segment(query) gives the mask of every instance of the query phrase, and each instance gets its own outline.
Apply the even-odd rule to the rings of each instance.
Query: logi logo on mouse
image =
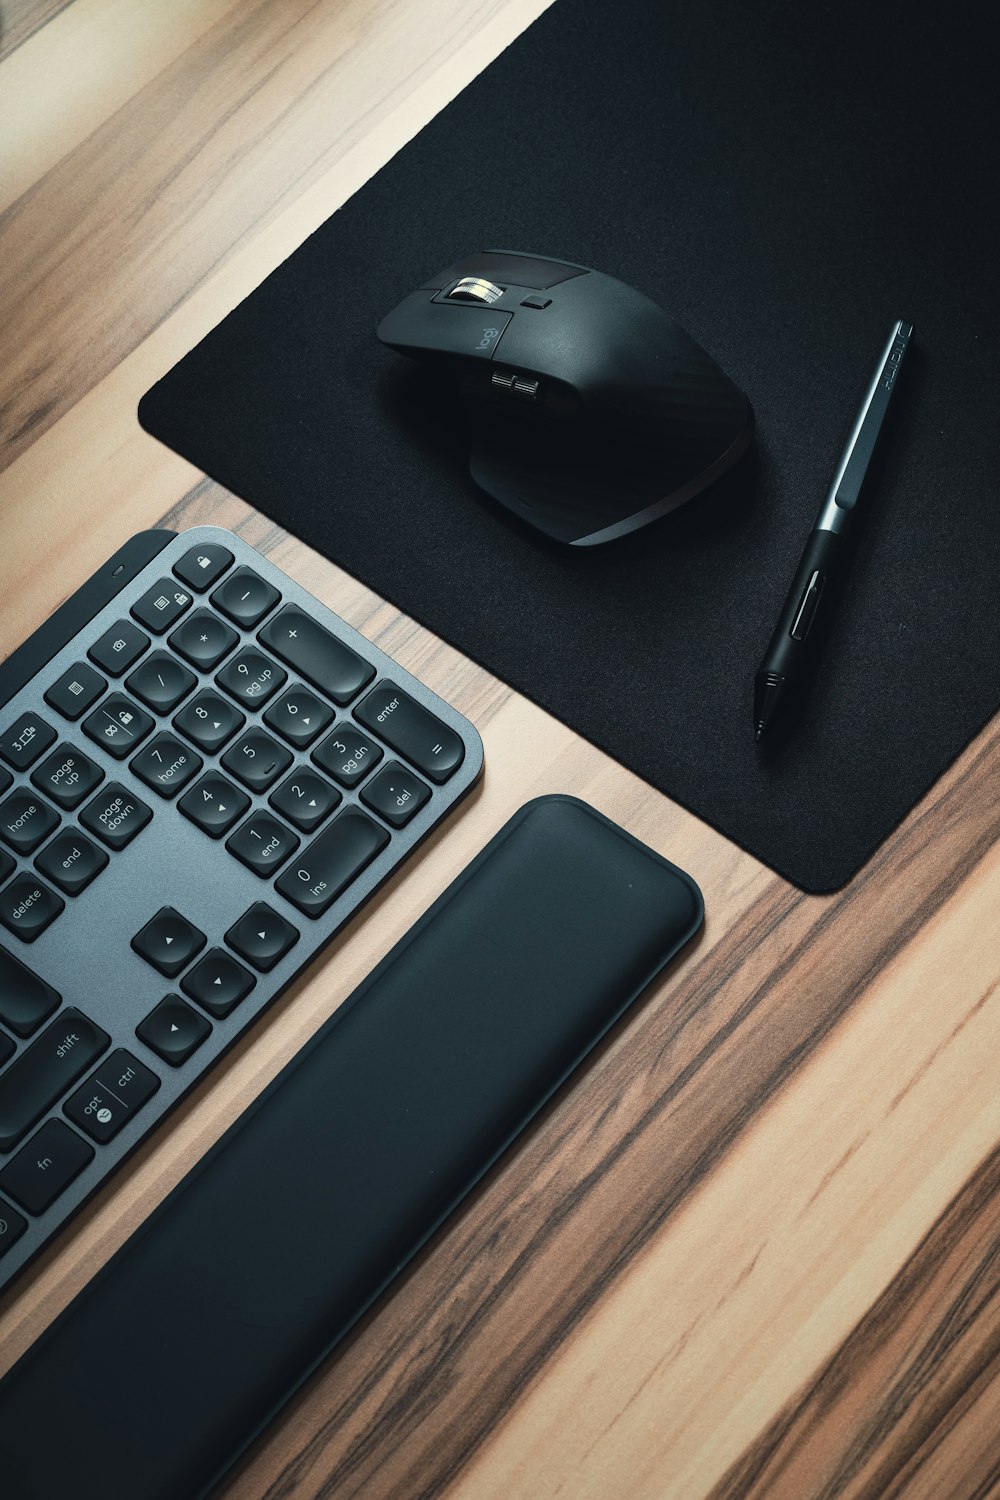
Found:
[[[489,350],[494,346],[500,335],[500,330],[495,327],[486,327],[483,331],[482,338],[475,347],[479,350]]]

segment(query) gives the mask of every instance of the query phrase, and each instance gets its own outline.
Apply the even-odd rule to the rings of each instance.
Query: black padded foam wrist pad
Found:
[[[506,1148],[702,922],[702,897],[690,878],[583,803],[560,796],[530,802],[506,825],[0,1384],[0,1475],[4,1500],[198,1500]]]
[[[1000,279],[983,215],[998,174],[1000,130],[990,7],[947,12],[925,0],[837,4],[559,1],[143,399],[141,422],[210,474],[786,876],[811,891],[835,888],[852,874],[997,708],[1000,697],[999,553],[996,376],[1000,346]],[[537,538],[476,489],[467,473],[468,443],[451,391],[376,343],[374,329],[388,310],[456,256],[493,246],[557,256],[612,274],[661,304],[748,394],[757,414],[756,453],[697,501],[625,541],[583,555]],[[881,350],[896,318],[911,320],[916,330],[859,515],[856,557],[815,682],[779,745],[753,745],[752,680]]]

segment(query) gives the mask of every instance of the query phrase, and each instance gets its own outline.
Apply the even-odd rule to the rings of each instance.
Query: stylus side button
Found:
[[[824,583],[823,575],[817,570],[813,572],[802,595],[790,632],[791,638],[798,641],[804,640],[813,622]]]

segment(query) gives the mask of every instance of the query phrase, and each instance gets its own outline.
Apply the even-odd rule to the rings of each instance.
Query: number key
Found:
[[[268,701],[288,678],[284,670],[254,647],[246,647],[218,673],[214,681],[242,705],[259,706]]]
[[[264,716],[264,722],[295,747],[304,748],[313,742],[333,718],[333,711],[302,686],[295,685],[268,709]]]
[[[329,782],[310,769],[300,767],[295,769],[269,799],[269,804],[284,816],[304,833],[311,833],[342,801],[341,793]]]
[[[220,838],[235,824],[251,804],[247,796],[218,772],[209,772],[176,804],[182,813],[212,838]]]
[[[253,727],[223,756],[222,765],[253,791],[261,792],[267,789],[292,762],[292,754],[261,729]]]
[[[172,725],[207,754],[213,754],[233,736],[246,722],[246,718],[233,705],[211,689],[205,689],[189,702],[173,720]]]
[[[300,839],[266,812],[256,812],[227,841],[226,848],[255,873],[264,878],[285,861],[300,845]]]
[[[165,798],[173,797],[202,768],[203,762],[199,756],[168,732],[161,732],[130,763],[130,768],[149,786]]]
[[[333,731],[313,753],[312,759],[346,788],[351,788],[358,784],[383,757],[383,750],[351,724],[345,721],[337,725]]]

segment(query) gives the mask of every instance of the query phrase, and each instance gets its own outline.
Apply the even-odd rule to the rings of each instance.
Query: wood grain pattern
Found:
[[[57,14],[71,4],[71,0],[6,0],[0,8],[0,62],[11,53]]]
[[[1000,720],[987,727],[844,892],[807,898],[139,431],[137,398],[542,9],[545,0],[147,0],[21,0],[0,7],[0,120],[10,110],[0,173],[0,652],[9,651],[130,533],[146,525],[230,525],[476,721],[484,737],[488,770],[475,793],[175,1115],[0,1304],[0,1369],[7,1368],[517,807],[544,790],[574,791],[692,872],[706,894],[707,924],[696,946],[654,989],[280,1419],[220,1491],[230,1500],[355,1496],[551,1500],[777,1497],[976,1497],[1000,1491],[1000,1254],[1000,1102],[995,1063],[1000,1025]],[[100,58],[88,76],[73,58]]]
[[[995,1379],[1000,1359],[1000,1334],[994,1318],[1000,1285],[1000,1152],[993,1151],[865,1318],[798,1399],[770,1425],[713,1492],[713,1500],[755,1496],[894,1497],[916,1492],[954,1493],[959,1485],[984,1496],[1000,1486],[1000,1392]]]

